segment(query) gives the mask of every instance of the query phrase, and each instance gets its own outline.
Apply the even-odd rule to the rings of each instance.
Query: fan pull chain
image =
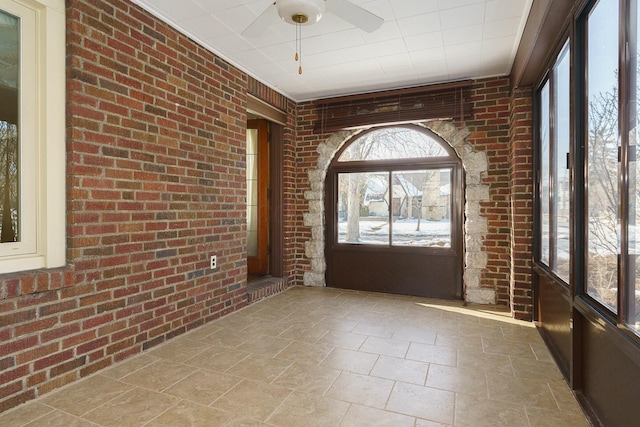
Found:
[[[300,63],[299,64],[298,72],[301,76],[302,72],[302,49],[301,30],[301,26],[298,22],[296,25],[296,48],[295,61]]]

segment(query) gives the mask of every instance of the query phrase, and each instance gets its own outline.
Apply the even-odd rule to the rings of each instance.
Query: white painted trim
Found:
[[[21,33],[22,57],[26,60],[21,65],[21,120],[20,125],[26,129],[19,132],[24,145],[21,155],[22,170],[21,183],[21,214],[24,221],[21,225],[21,234],[24,238],[12,255],[0,249],[0,274],[35,269],[60,267],[66,264],[66,223],[65,218],[66,204],[65,105],[66,86],[65,69],[65,0],[0,0],[0,9],[25,17],[25,27]],[[27,133],[26,127],[36,130],[31,134]],[[30,70],[34,71],[33,75],[23,75]]]

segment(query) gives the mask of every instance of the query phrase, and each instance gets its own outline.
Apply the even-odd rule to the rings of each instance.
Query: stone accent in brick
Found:
[[[450,144],[461,159],[465,172],[466,193],[465,198],[465,232],[464,279],[465,299],[469,302],[494,304],[496,300],[495,291],[481,287],[480,277],[487,264],[487,256],[482,245],[488,231],[486,219],[481,216],[480,203],[489,199],[489,187],[482,181],[488,170],[487,156],[483,153],[478,152],[465,140],[471,133],[466,129],[459,129],[450,122],[444,121],[432,121],[421,125],[437,134]],[[310,260],[311,270],[304,273],[304,286],[325,286],[325,274],[326,264],[324,250],[325,245],[324,194],[325,181],[329,165],[338,150],[348,141],[356,137],[363,130],[337,132],[317,146],[317,168],[308,170],[308,176],[310,191],[305,192],[305,198],[309,204],[309,212],[304,213],[304,225],[311,228],[311,239],[305,242],[305,256]]]

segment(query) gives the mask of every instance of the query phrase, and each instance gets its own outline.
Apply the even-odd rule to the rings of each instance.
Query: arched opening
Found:
[[[488,167],[486,154],[475,150],[466,140],[470,133],[467,129],[459,129],[449,122],[439,120],[415,125],[431,130],[450,146],[461,160],[464,172],[463,260],[464,269],[463,278],[463,297],[467,302],[486,303],[496,303],[496,290],[481,287],[481,275],[487,264],[487,255],[483,248],[483,242],[487,234],[487,220],[481,214],[480,203],[489,199],[489,186],[483,183],[483,177],[487,174]],[[325,286],[326,261],[324,252],[325,244],[325,218],[324,193],[328,168],[335,156],[345,143],[364,130],[353,130],[334,133],[324,142],[318,146],[318,156],[317,168],[308,171],[311,190],[304,195],[309,204],[309,212],[304,214],[304,224],[312,229],[312,238],[305,243],[305,255],[310,260],[311,270],[304,273],[304,286]]]
[[[430,130],[414,126],[391,126],[368,130],[350,139],[338,152],[329,166],[325,190],[325,257],[327,264],[325,279],[327,286],[360,290],[452,299],[462,299],[462,170],[460,160],[452,148]]]

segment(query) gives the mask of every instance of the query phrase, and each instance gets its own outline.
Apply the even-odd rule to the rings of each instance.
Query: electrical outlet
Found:
[[[210,258],[210,268],[212,269],[216,269],[217,267],[217,257],[214,255],[213,254]]]

